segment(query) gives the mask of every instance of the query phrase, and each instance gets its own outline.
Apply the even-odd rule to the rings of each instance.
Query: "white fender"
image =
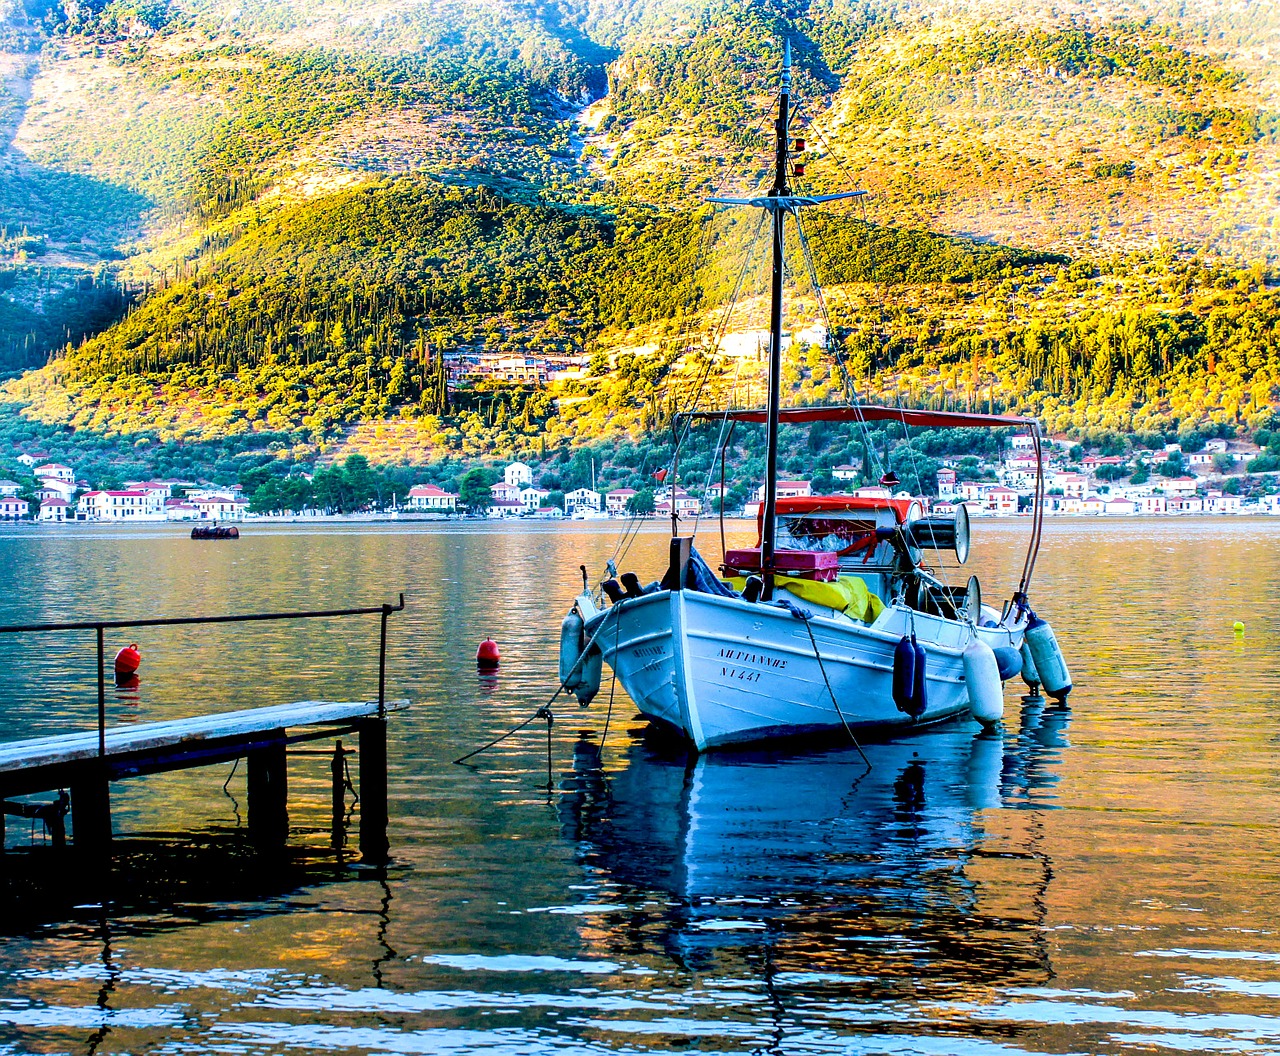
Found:
[[[598,693],[601,686],[603,654],[599,648],[592,646],[583,659],[581,667],[580,681],[573,691],[580,705],[584,706],[590,703]]]
[[[1021,678],[1029,689],[1040,685],[1040,678],[1031,654],[1029,643],[1024,639],[1020,650],[1022,662]]]
[[[990,647],[975,636],[963,653],[963,665],[971,712],[974,718],[987,727],[1002,719],[1004,707],[1003,694],[997,661],[994,652]]]
[[[568,613],[562,622],[560,635],[559,668],[560,679],[566,690],[575,691],[582,681],[583,665],[577,664],[583,648],[584,621],[575,608]]]
[[[1038,617],[1032,617],[1027,627],[1025,639],[1044,690],[1056,698],[1063,699],[1072,689],[1071,677],[1055,635],[1050,625]]]

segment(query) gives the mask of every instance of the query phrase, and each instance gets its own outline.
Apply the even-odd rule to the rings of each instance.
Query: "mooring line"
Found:
[[[830,683],[810,623],[810,618],[801,617],[801,621],[805,627],[810,638],[823,680],[834,708],[851,740],[869,770],[873,768],[841,710]]]

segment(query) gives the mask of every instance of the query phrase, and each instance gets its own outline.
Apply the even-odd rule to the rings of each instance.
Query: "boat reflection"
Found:
[[[1070,715],[1065,705],[1028,706],[1004,734],[978,734],[973,724],[960,723],[876,746],[871,771],[852,748],[799,755],[755,751],[685,757],[640,736],[628,746],[621,771],[601,771],[595,745],[580,741],[576,768],[561,800],[563,834],[576,843],[581,864],[605,901],[627,905],[630,913],[593,917],[583,925],[584,936],[598,952],[621,957],[654,952],[689,970],[732,974],[735,959],[744,974],[802,973],[810,983],[828,977],[837,985],[874,982],[879,996],[896,984],[919,996],[920,986],[1038,984],[1052,975],[1042,931],[1052,864],[1040,848],[1040,813],[1053,807],[1057,762]]]

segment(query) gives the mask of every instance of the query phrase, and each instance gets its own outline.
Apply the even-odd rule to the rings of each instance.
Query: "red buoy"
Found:
[[[137,672],[141,662],[141,656],[136,642],[120,650],[117,654],[114,661],[114,670],[117,678],[127,677]]]
[[[500,660],[500,655],[497,643],[490,639],[486,639],[479,645],[476,656],[477,666],[484,668],[498,667]]]

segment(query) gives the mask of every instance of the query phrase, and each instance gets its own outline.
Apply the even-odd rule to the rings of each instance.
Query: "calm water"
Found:
[[[1069,707],[1021,711],[1011,682],[1003,737],[983,738],[967,723],[873,747],[870,774],[849,749],[710,757],[694,765],[646,743],[620,690],[602,750],[609,684],[590,710],[558,704],[548,792],[545,727],[539,723],[463,768],[449,761],[527,716],[553,689],[557,628],[585,561],[594,574],[615,548],[614,526],[274,530],[250,525],[239,543],[193,543],[176,531],[0,530],[1,622],[376,604],[404,589],[410,609],[393,619],[389,692],[414,704],[392,721],[391,842],[396,863],[385,874],[357,868],[329,848],[327,759],[305,755],[290,760],[292,848],[279,862],[254,857],[244,839],[244,776],[227,765],[124,782],[113,789],[119,857],[113,870],[72,867],[54,856],[27,821],[8,820],[10,896],[0,908],[0,1053],[583,1053],[664,1051],[971,1054],[1161,1052],[1280,1053],[1280,617],[1280,523],[1173,521],[1049,525],[1034,597],[1054,623],[1078,682]],[[110,698],[114,722],[301,699],[357,699],[373,694],[376,620],[139,632],[145,675],[139,691]],[[0,641],[0,739],[91,724],[94,698],[91,636]],[[1001,595],[1026,526],[979,522],[974,562],[990,600]],[[643,534],[623,564],[649,578],[663,562],[665,535]],[[505,659],[497,677],[480,679],[470,659],[485,634],[498,639]]]

